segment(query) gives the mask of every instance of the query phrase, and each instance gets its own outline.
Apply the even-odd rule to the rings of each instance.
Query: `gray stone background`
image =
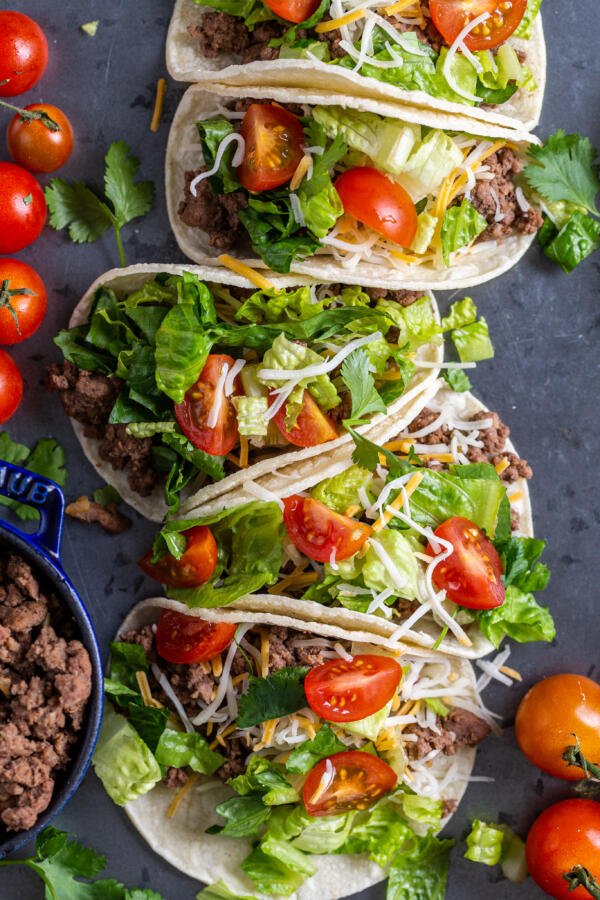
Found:
[[[545,557],[554,575],[545,596],[558,622],[558,637],[554,645],[514,646],[509,663],[523,673],[523,684],[508,688],[492,685],[484,695],[489,706],[504,716],[504,736],[487,740],[479,753],[474,774],[494,777],[494,784],[472,784],[447,832],[460,841],[453,853],[447,900],[533,900],[543,895],[530,880],[519,886],[502,879],[498,870],[464,861],[462,841],[473,818],[507,822],[523,835],[542,808],[571,794],[567,783],[541,776],[523,757],[515,744],[512,725],[517,703],[529,685],[552,672],[574,671],[597,677],[599,630],[596,614],[600,569],[597,537],[600,520],[598,458],[598,344],[600,329],[598,278],[600,256],[590,259],[568,277],[533,248],[519,266],[494,282],[472,290],[473,297],[488,320],[496,351],[495,359],[480,366],[472,376],[475,392],[510,424],[517,447],[535,470],[532,493],[537,532],[550,542]],[[103,156],[111,140],[126,139],[140,158],[142,177],[155,180],[158,196],[152,214],[125,230],[127,262],[184,262],[169,229],[164,202],[163,159],[169,123],[184,87],[169,82],[162,125],[157,135],[149,131],[156,82],[165,72],[164,40],[172,4],[166,0],[15,0],[7,5],[37,18],[49,37],[50,61],[44,80],[19,101],[50,100],[68,112],[76,132],[76,151],[61,175],[94,184],[101,181]],[[14,438],[30,444],[43,435],[53,435],[66,447],[69,472],[67,494],[71,499],[99,487],[99,479],[82,454],[56,398],[50,399],[41,384],[46,364],[59,356],[50,341],[91,281],[119,261],[111,235],[93,245],[72,245],[63,235],[46,229],[39,241],[19,255],[38,269],[49,288],[49,313],[39,333],[13,351],[26,380],[25,400],[7,429]],[[539,134],[543,137],[559,127],[588,134],[600,148],[600,25],[597,0],[544,0],[544,20],[549,53],[549,80]],[[134,528],[118,539],[74,522],[67,522],[63,548],[64,565],[91,611],[104,651],[127,609],[154,590],[134,564],[151,542],[153,526],[135,516]],[[169,900],[192,900],[199,886],[151,853],[124,816],[107,797],[91,773],[57,823],[108,856],[106,873],[130,885],[151,886]],[[30,871],[1,869],[0,899],[31,900],[43,897],[43,886]],[[80,24],[99,18],[98,34],[92,39],[79,31]],[[384,898],[382,884],[361,897]],[[440,293],[438,297],[443,312],[451,297]]]

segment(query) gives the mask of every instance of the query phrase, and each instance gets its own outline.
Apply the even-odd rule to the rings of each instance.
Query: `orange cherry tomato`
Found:
[[[590,893],[582,886],[570,892],[569,885],[564,876],[576,866],[582,866],[588,870],[596,882],[600,885],[600,802],[584,799],[570,799],[555,804],[544,811],[536,820],[530,830],[526,842],[526,860],[529,871],[534,880],[549,896],[563,900],[590,900]]]
[[[285,424],[285,420],[287,404],[283,404],[274,417],[275,424],[283,437],[296,446],[305,447],[315,446],[336,439],[339,435],[332,418],[322,411],[308,390],[304,390],[301,409],[296,424],[292,430],[288,431]],[[276,398],[272,394],[268,402],[273,403]]]
[[[570,766],[561,758],[567,746],[575,744],[575,734],[581,745],[581,752],[588,762],[600,765],[600,685],[585,676],[573,674],[559,674],[543,679],[533,686],[522,699],[517,712],[515,724],[516,739],[525,756],[536,766],[551,775],[567,780],[577,781],[585,777],[584,771],[576,766]]]
[[[15,115],[8,126],[7,135],[7,143],[9,152],[16,163],[31,172],[42,173],[53,172],[65,164],[70,157],[73,149],[74,139],[72,127],[67,117],[59,108],[47,103],[37,103],[25,107],[25,111],[44,112],[57,124],[58,129],[50,128],[39,119],[28,120],[20,114]]]
[[[236,624],[209,622],[200,618],[186,615],[170,610],[164,610],[161,615],[156,632],[156,647],[160,656],[171,663],[182,664],[193,664],[214,658],[231,644],[236,630]]]
[[[255,104],[248,108],[239,131],[245,142],[245,152],[243,161],[237,170],[238,177],[242,185],[250,192],[258,192],[277,188],[289,181],[296,170],[303,156],[303,147],[305,139],[303,127],[298,117],[277,104]]]
[[[395,243],[408,248],[413,242],[417,232],[418,225],[416,208],[409,194],[404,188],[373,167],[357,167],[346,171],[336,179],[335,186],[343,205],[345,212],[375,231]]]
[[[0,350],[0,423],[6,422],[16,411],[20,404],[23,393],[23,380],[17,365],[5,351]]]
[[[339,752],[320,761],[309,773],[303,788],[303,803],[308,814],[312,816],[322,816],[369,808],[397,785],[397,776],[393,769],[385,762],[372,754],[356,750]]]
[[[434,535],[450,542],[455,547],[449,557],[437,565],[433,572],[432,580],[438,590],[445,590],[448,598],[459,605],[473,609],[489,609],[501,606],[505,598],[505,589],[502,579],[502,565],[496,549],[480,528],[468,519],[461,517],[452,517],[435,529]],[[428,554],[434,556],[444,552],[442,547],[435,549],[430,542],[427,549]]]
[[[284,499],[284,522],[288,535],[297,548],[309,558],[321,562],[328,562],[333,558],[340,561],[348,558],[361,548],[371,533],[371,527],[354,519],[335,512],[324,504],[310,497],[303,497],[299,495],[293,495]]]
[[[331,660],[310,670],[305,679],[304,687],[309,706],[324,720],[332,722],[351,722],[366,718],[383,708],[394,696],[402,679],[402,667],[391,657],[372,654],[355,655],[352,660]]]
[[[43,31],[35,21],[22,13],[12,10],[0,11],[0,96],[8,97],[18,95],[32,88],[41,78],[46,68],[48,60],[48,44]]]
[[[312,16],[319,6],[320,0],[264,0],[265,5],[270,9],[278,16],[286,21],[298,24],[305,21]]]
[[[205,584],[212,576],[217,565],[218,549],[214,536],[207,526],[196,526],[182,533],[187,537],[186,549],[181,558],[177,559],[169,553],[165,555],[157,562],[152,562],[152,551],[148,552],[138,563],[140,567],[146,574],[165,585],[175,588],[190,588]]]
[[[465,38],[466,47],[472,51],[480,51],[497,47],[506,41],[519,26],[527,7],[527,0],[430,0],[429,8],[433,23],[448,45],[452,44],[465,26],[474,19],[485,13],[489,14],[489,18],[476,27]]]
[[[194,446],[211,455],[224,455],[230,452],[239,440],[236,411],[230,397],[226,397],[222,386],[218,415],[214,428],[208,425],[210,414],[216,401],[216,391],[224,366],[231,368],[234,364],[234,359],[230,356],[222,354],[210,354],[196,384],[188,390],[182,403],[175,405],[174,410],[177,421],[183,433]],[[233,394],[240,394],[239,380],[235,378]]]

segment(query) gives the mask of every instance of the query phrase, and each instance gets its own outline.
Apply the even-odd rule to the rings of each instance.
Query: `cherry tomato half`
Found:
[[[308,814],[314,816],[332,815],[354,810],[363,810],[372,806],[383,796],[394,788],[397,783],[396,773],[389,765],[375,755],[361,751],[354,750],[340,752],[320,761],[309,773],[303,788],[303,802]]]
[[[231,644],[236,630],[236,624],[208,622],[200,618],[186,615],[170,610],[164,610],[157,625],[156,638],[156,645],[159,655],[167,661],[178,664],[191,664],[214,658]]]
[[[31,336],[37,329],[43,320],[46,312],[47,304],[46,290],[43,282],[35,270],[28,265],[16,259],[0,258],[0,344],[16,344]]]
[[[335,186],[343,205],[345,212],[387,239],[406,248],[410,247],[416,235],[418,225],[416,208],[410,196],[404,188],[373,167],[357,167],[346,171],[336,179]]]
[[[559,674],[543,679],[533,686],[522,699],[517,712],[515,724],[516,739],[523,753],[534,765],[553,776],[574,781],[584,778],[585,774],[581,768],[568,765],[561,757],[568,745],[575,745],[575,734],[581,745],[581,751],[588,762],[600,765],[600,685],[585,676],[573,674]]]
[[[264,0],[265,5],[270,9],[278,16],[286,21],[298,24],[307,20],[319,7],[320,0]]]
[[[437,565],[433,572],[432,580],[437,590],[445,590],[448,598],[459,605],[473,609],[489,609],[501,606],[505,598],[505,589],[502,579],[502,565],[496,549],[480,528],[468,519],[461,517],[452,517],[440,525],[434,532],[436,536],[448,541],[453,545],[454,549],[448,558]],[[427,549],[428,554],[434,556],[444,552],[442,546],[435,550],[430,543]]]
[[[182,403],[175,405],[174,410],[176,418],[182,431],[194,446],[212,455],[224,455],[230,452],[239,440],[236,411],[230,397],[225,396],[224,386],[220,387],[220,401],[217,400],[217,389],[225,366],[230,369],[234,364],[234,359],[230,356],[222,354],[210,354],[197,382],[188,390]],[[210,428],[208,421],[215,402],[220,402],[216,424]],[[240,394],[239,381],[236,377],[233,394]]]
[[[148,552],[139,562],[139,565],[146,574],[165,585],[176,588],[187,588],[199,586],[207,582],[212,576],[217,564],[218,550],[214,536],[207,526],[196,526],[183,533],[187,539],[187,548],[179,560],[169,553],[155,563],[152,562],[152,551]]]
[[[284,499],[284,522],[288,535],[296,547],[309,558],[321,562],[330,562],[334,551],[336,561],[347,559],[361,548],[371,533],[371,527],[356,520],[333,511],[324,504],[310,497],[293,495]]]
[[[576,866],[583,866],[590,872],[596,882],[600,884],[600,802],[584,799],[570,799],[555,804],[544,811],[536,820],[530,830],[526,840],[526,858],[529,871],[535,882],[549,895],[560,900],[590,900],[590,894],[584,887],[578,887],[573,891],[569,891],[569,885],[564,876]]]
[[[6,422],[16,411],[21,401],[23,393],[23,380],[17,365],[5,351],[0,350],[0,423]]]
[[[40,235],[46,219],[46,203],[42,189],[34,177],[22,168],[11,163],[0,162],[0,254],[5,254],[18,252],[33,242]]]
[[[310,447],[336,439],[339,435],[332,418],[322,411],[307,389],[303,392],[302,407],[295,426],[290,432],[286,429],[285,421],[287,404],[283,405],[275,415],[273,420],[281,434],[292,444],[302,447]],[[272,395],[269,399],[270,404],[275,401],[276,397]]]
[[[249,192],[258,192],[276,188],[290,180],[303,156],[303,147],[305,139],[303,127],[299,119],[289,111],[276,104],[252,104],[247,110],[241,126],[240,132],[245,141],[245,152],[243,161],[237,170],[240,182]]]
[[[41,119],[28,119],[19,114],[15,115],[8,126],[7,135],[7,143],[9,152],[16,163],[31,172],[50,173],[64,165],[71,155],[74,142],[73,131],[67,116],[58,108],[48,103],[38,103],[24,107],[27,112],[44,112],[59,128],[48,127]]]
[[[402,679],[402,667],[391,657],[372,654],[356,655],[352,660],[332,660],[311,669],[305,679],[304,687],[309,705],[324,720],[332,722],[353,722],[368,717],[381,709],[392,699]]]
[[[465,45],[472,51],[480,51],[497,47],[506,41],[519,26],[527,7],[527,0],[430,0],[430,10],[432,21],[448,45],[452,44],[465,26],[474,19],[487,12],[490,17],[477,26],[465,37]]]
[[[0,96],[15,96],[28,90],[38,82],[46,69],[48,58],[48,47],[46,38],[40,26],[31,18],[17,11],[7,10],[0,12]]]

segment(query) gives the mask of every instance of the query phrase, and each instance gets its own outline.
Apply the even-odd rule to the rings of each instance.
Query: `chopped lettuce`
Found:
[[[221,754],[211,750],[205,738],[197,732],[190,733],[177,731],[167,727],[163,731],[155,751],[155,757],[159,764],[168,767],[182,768],[187,767],[198,773],[211,775],[223,765],[224,760]]]
[[[559,229],[546,217],[544,225],[538,234],[538,240],[541,245],[546,256],[561,266],[564,272],[568,274],[574,270],[587,257],[600,248],[600,222],[590,216],[578,210],[573,212],[567,223]]]
[[[241,395],[233,398],[233,402],[236,410],[238,430],[241,436],[266,436],[268,432],[268,422],[266,416],[268,409],[268,401],[266,397],[257,397]]]
[[[487,228],[487,222],[475,208],[470,201],[465,198],[459,206],[452,206],[447,209],[443,220],[440,234],[443,258],[446,266],[450,266],[450,254],[468,245]]]
[[[535,538],[512,536],[501,542],[497,541],[495,545],[500,557],[504,574],[503,579],[507,586],[512,584],[522,591],[526,592],[542,590],[547,586],[550,576],[547,566],[538,561],[546,545],[545,541]]]
[[[533,24],[540,10],[542,0],[527,0],[527,5],[525,13],[517,29],[514,33],[514,37],[525,39],[531,38],[532,34]]]
[[[445,178],[458,166],[462,163],[463,155],[450,135],[442,131],[432,129],[414,150],[396,179],[411,195],[415,199],[435,193]]]
[[[300,287],[287,290],[281,290],[277,288],[257,291],[244,301],[236,313],[236,320],[240,320],[258,323],[278,323],[287,319],[302,321],[323,311],[326,306],[330,305],[334,298],[330,298],[314,303],[309,285]]]
[[[372,473],[368,470],[356,465],[352,465],[339,474],[326,479],[312,488],[311,495],[317,500],[323,503],[335,512],[343,513],[350,507],[360,503],[358,492],[360,488],[366,488],[372,480]]]
[[[242,863],[241,867],[254,884],[259,893],[285,897],[291,895],[301,886],[305,879],[305,875],[290,868],[283,862],[274,857],[270,856],[257,847],[249,855]]]
[[[406,845],[397,853],[391,862],[386,900],[444,900],[450,861],[450,854],[454,841],[440,839],[430,836],[420,838],[415,837],[408,840]]]
[[[229,783],[239,796],[258,795],[265,806],[278,806],[282,804],[296,803],[299,799],[299,795],[293,786],[285,779],[283,767],[279,764],[257,755],[250,758],[243,774],[230,779]]]
[[[381,709],[367,717],[356,721],[348,722],[344,722],[344,730],[352,734],[354,734],[372,741],[376,740],[389,715],[391,707],[391,701]]]
[[[253,794],[245,796],[236,796],[219,803],[216,807],[216,812],[226,820],[226,824],[222,826],[212,826],[209,833],[218,833],[231,838],[254,837],[259,835],[271,815],[271,808],[265,805],[259,796]]]
[[[394,587],[394,596],[401,596],[409,600],[418,598],[418,582],[419,564],[414,554],[415,548],[409,539],[396,529],[384,528],[374,537],[398,570],[403,581],[402,587],[393,580],[391,574],[382,561],[371,543],[364,557],[361,574],[366,587],[379,593],[390,587]]]
[[[501,860],[503,839],[503,832],[494,826],[477,819],[473,821],[471,830],[466,839],[467,850],[463,856],[468,860],[490,866],[496,865]]]
[[[318,238],[322,239],[328,234],[344,211],[343,204],[333,184],[330,180],[321,190],[313,193],[301,187],[298,193],[302,215],[307,229]]]
[[[494,357],[494,349],[490,339],[488,326],[484,316],[477,321],[460,328],[455,328],[451,333],[451,339],[456,349],[461,362],[477,362]]]
[[[99,739],[93,757],[93,763],[96,774],[101,781],[107,793],[117,805],[123,805],[150,791],[163,777],[160,766],[148,747],[125,717],[114,712],[111,706],[107,705],[105,711]]]
[[[420,825],[430,826],[436,831],[440,830],[443,812],[443,801],[408,793],[405,793],[402,797],[402,806],[404,814],[409,821],[414,822]]]
[[[414,837],[412,831],[400,813],[398,806],[392,803],[384,801],[378,804],[371,810],[355,814],[348,839],[340,847],[338,853],[367,853],[371,859],[382,867],[386,867],[406,841]]]
[[[305,741],[291,752],[285,764],[286,770],[292,773],[306,774],[322,759],[346,749],[346,745],[336,737],[329,724],[325,723],[321,727],[313,739]]]
[[[417,232],[410,248],[415,254],[422,254],[426,253],[430,245],[436,230],[438,222],[438,218],[425,210],[419,213],[417,220]]]
[[[202,889],[196,896],[196,900],[258,900],[254,896],[248,895],[240,895],[235,893],[228,888],[224,881],[221,880]]]
[[[477,618],[482,632],[497,649],[506,635],[519,643],[539,641],[551,642],[555,638],[556,630],[552,616],[548,608],[540,606],[533,595],[525,592],[512,584],[507,587],[505,600],[501,606],[491,610],[477,612]]]

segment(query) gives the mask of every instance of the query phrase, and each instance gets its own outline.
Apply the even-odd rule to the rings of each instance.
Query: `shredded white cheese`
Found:
[[[239,133],[232,133],[224,138],[221,142],[217,151],[213,168],[196,176],[190,184],[190,191],[195,198],[197,195],[197,185],[202,181],[218,173],[224,154],[229,146],[233,143],[237,143],[237,149],[232,160],[232,165],[235,169],[241,164],[244,158],[245,148],[245,140]]]
[[[235,379],[246,364],[246,360],[240,358],[236,360],[229,370],[225,379],[224,386],[224,392],[226,397],[230,397],[233,392]]]
[[[220,374],[215,389],[213,402],[207,420],[207,427],[213,429],[216,427],[221,409],[225,382],[229,371],[229,367],[226,363],[222,365]]]
[[[259,370],[258,377],[265,381],[293,381],[297,383],[302,380],[315,378],[320,375],[327,374],[336,369],[345,358],[356,349],[378,340],[382,337],[381,331],[358,338],[350,342],[330,359],[318,364],[313,364],[301,369],[290,370],[264,369]]]
[[[449,48],[443,67],[443,74],[447,82],[454,92],[465,99],[475,103],[480,103],[481,98],[463,89],[455,80],[452,71],[452,63],[459,49],[466,55],[470,53],[464,42],[465,38],[479,25],[486,21],[490,17],[490,13],[484,12],[469,22],[461,31],[455,40]]]

